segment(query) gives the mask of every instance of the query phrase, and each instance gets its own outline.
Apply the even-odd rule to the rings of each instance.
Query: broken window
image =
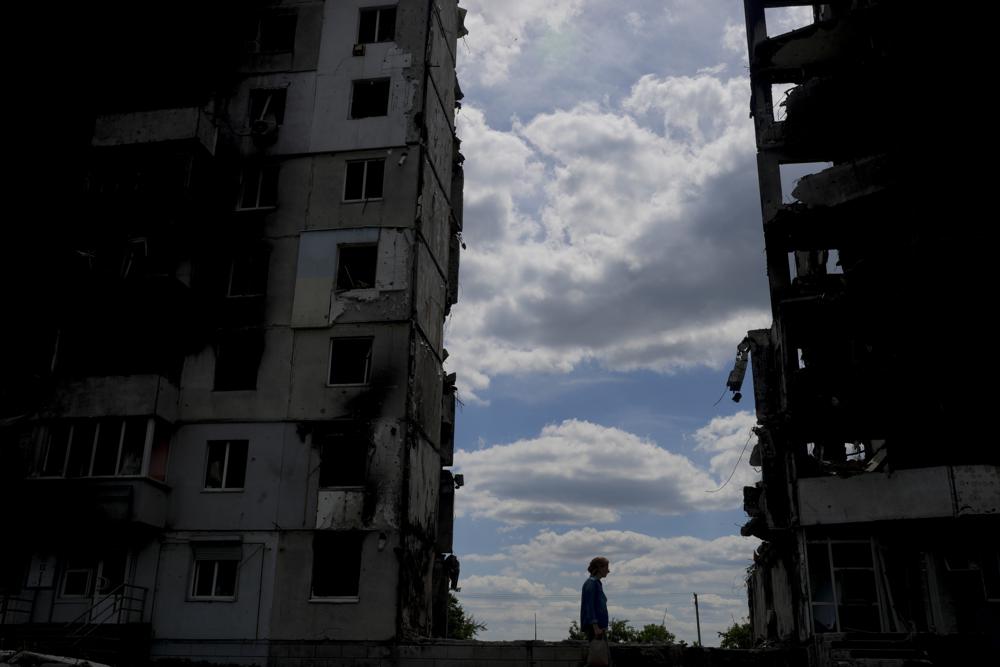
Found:
[[[202,558],[200,553],[195,560],[191,593],[191,597],[197,599],[228,600],[234,600],[236,595],[237,576],[239,567],[239,558]]]
[[[328,385],[368,384],[370,374],[371,358],[373,338],[369,337],[362,338],[337,338],[331,339],[330,354],[330,364],[328,378]]]
[[[347,161],[343,201],[365,201],[375,199],[381,199],[383,195],[384,169],[385,159]]]
[[[362,549],[364,533],[350,531],[323,531],[314,533],[312,581],[312,598],[358,598]]]
[[[148,433],[149,417],[132,417],[57,423],[50,427],[41,470],[41,476],[87,477],[92,476],[132,476],[141,474]]]
[[[248,456],[248,440],[223,440],[221,441],[209,441],[207,445],[207,458],[205,480],[205,489],[216,489],[239,490],[244,488],[245,479]]]
[[[236,210],[244,210],[269,209],[276,207],[277,201],[278,164],[273,162],[266,164],[250,164],[245,166],[241,173],[240,191],[237,201]]]
[[[814,627],[815,633],[840,632],[881,632],[881,615],[870,541],[829,541],[810,542],[807,547],[810,590]]]
[[[258,370],[263,350],[263,332],[259,330],[231,332],[217,344],[214,384],[214,391],[255,390]]]
[[[357,43],[361,44],[393,41],[396,18],[396,6],[379,8],[365,8],[360,11],[358,36]]]
[[[254,89],[249,92],[249,119],[251,124],[257,121],[265,121],[271,118],[278,125],[283,124],[287,91],[284,87],[275,89]]]
[[[390,84],[389,78],[373,79],[357,80],[353,82],[350,116],[353,119],[387,115],[389,98]]]
[[[375,284],[377,265],[377,244],[361,244],[357,245],[338,245],[338,266],[336,287],[337,291],[374,288]]]
[[[363,486],[365,482],[369,447],[369,435],[357,422],[342,422],[323,427],[314,434],[314,443],[318,444],[321,458],[319,481],[319,487]]]
[[[268,253],[266,247],[252,247],[232,258],[227,293],[227,297],[254,297],[264,295],[266,291],[268,270]]]

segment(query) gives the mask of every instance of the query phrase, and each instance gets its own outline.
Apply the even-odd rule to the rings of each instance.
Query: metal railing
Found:
[[[101,625],[110,624],[142,623],[147,593],[147,588],[124,583],[117,586],[66,625],[67,637],[82,640],[97,630]]]

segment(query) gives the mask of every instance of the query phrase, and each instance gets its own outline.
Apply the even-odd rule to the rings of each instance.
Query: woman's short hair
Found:
[[[588,568],[588,572],[592,575],[600,569],[609,565],[609,560],[604,557],[594,557],[590,562]]]

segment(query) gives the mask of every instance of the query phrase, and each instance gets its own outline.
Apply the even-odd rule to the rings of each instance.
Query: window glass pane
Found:
[[[366,162],[367,168],[367,174],[365,186],[365,198],[370,199],[382,198],[383,192],[384,160],[371,160]]]
[[[230,441],[229,446],[229,459],[226,473],[225,488],[243,488],[244,486],[248,451],[248,441]]]
[[[125,433],[122,448],[121,460],[118,475],[137,475],[141,474],[142,460],[146,440],[147,418],[131,418],[125,421]]]
[[[213,589],[213,580],[215,561],[196,561],[195,566],[195,579],[193,587],[193,595],[196,597],[211,597]]]
[[[205,483],[205,488],[222,488],[223,478],[223,472],[227,445],[227,441],[208,441],[208,456]]]
[[[118,457],[118,450],[121,436],[122,420],[102,420],[99,424],[92,474],[96,476],[115,475]]]
[[[830,570],[827,543],[808,544],[807,550],[811,592],[813,602],[834,602],[832,584],[830,580]]]
[[[63,475],[70,434],[70,426],[67,422],[54,425],[50,428],[46,455],[43,464],[42,474],[46,476],[59,476]]]
[[[813,611],[814,629],[815,633],[836,632],[836,613],[833,605],[813,605],[812,609]]]
[[[872,554],[870,542],[864,542],[862,543],[832,543],[832,550],[834,567],[838,568],[853,567],[872,568]]]
[[[365,162],[359,161],[347,162],[345,182],[344,200],[350,201],[363,199],[364,195],[363,189],[365,166]]]
[[[230,597],[235,596],[236,590],[236,580],[238,565],[238,561],[230,560],[221,560],[216,562],[216,581],[214,595],[220,597]]]
[[[379,9],[379,20],[377,41],[382,42],[394,40],[394,31],[396,16],[396,7]]]
[[[365,384],[368,380],[369,366],[372,338],[342,338],[331,340],[331,356],[329,380],[329,384]]]
[[[376,27],[378,12],[376,9],[367,9],[360,12],[358,40],[358,43],[371,43],[375,41],[376,37]]]
[[[337,290],[364,289],[374,287],[377,265],[377,244],[366,244],[364,245],[343,245],[339,247],[338,262]]]
[[[79,477],[88,475],[96,430],[96,421],[83,421],[75,423],[66,475],[68,477]]]

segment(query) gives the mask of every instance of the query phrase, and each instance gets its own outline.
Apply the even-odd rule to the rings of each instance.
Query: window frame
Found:
[[[246,164],[240,171],[240,180],[235,207],[236,212],[257,211],[269,211],[277,208],[277,200],[279,172],[279,165],[276,161],[254,164]],[[255,179],[253,195],[253,205],[244,205],[244,200],[247,193],[248,184]],[[274,202],[262,202],[262,194],[266,191],[273,192]]]
[[[236,602],[239,588],[239,577],[242,561],[238,559],[200,558],[194,556],[190,582],[188,589],[188,600],[196,602]],[[234,563],[235,571],[233,577],[233,590],[231,595],[216,595],[215,591],[218,580],[219,566],[222,562],[229,563]],[[212,595],[198,595],[197,586],[200,580],[201,565],[212,563],[212,580],[211,585]]]
[[[69,567],[73,563],[69,563],[63,568],[59,590],[59,598],[80,600],[93,598],[96,581],[96,563],[91,563],[86,567]],[[66,586],[68,578],[71,573],[79,573],[85,571],[87,575],[86,586],[86,590],[82,593],[66,593]]]
[[[155,424],[149,426],[154,417],[104,417],[93,419],[81,419],[71,420],[66,423],[53,422],[48,425],[43,436],[44,452],[40,466],[40,472],[34,476],[40,478],[59,479],[106,478],[130,478],[143,477],[147,468],[148,457],[155,434]],[[118,432],[116,440],[113,472],[106,474],[95,474],[94,469],[97,462],[98,446],[101,441],[102,431],[116,426]],[[49,459],[52,453],[52,439],[56,429],[66,426],[65,436],[66,440],[63,461],[58,474],[47,474]],[[140,428],[142,432],[138,472],[123,473],[123,465],[127,451],[127,444],[137,444],[138,440],[128,443],[127,440],[134,432],[129,430],[130,425],[133,429]],[[86,467],[82,474],[71,476],[69,466],[76,447],[84,447],[88,454]],[[87,433],[78,427],[88,422],[93,422],[93,428],[89,442],[77,442],[77,433]]]
[[[358,19],[358,26],[356,34],[356,44],[382,44],[395,42],[398,13],[398,4],[371,7],[363,7],[359,8]],[[363,40],[361,33],[363,20],[365,13],[375,13],[374,39],[370,41]],[[394,11],[393,21],[392,36],[386,39],[380,39],[379,37],[383,16],[383,12],[390,9]]]
[[[326,387],[339,387],[366,386],[370,384],[373,363],[374,340],[374,336],[360,336],[353,336],[331,337],[328,352],[328,363],[326,379]],[[360,382],[351,382],[335,383],[331,382],[332,377],[334,354],[334,347],[338,341],[358,341],[360,340],[367,340],[369,344],[365,364],[364,380]]]
[[[385,158],[366,158],[368,159],[351,160],[345,161],[345,172],[342,199],[342,203],[365,203],[373,201],[381,201],[384,199],[385,187]],[[381,190],[377,196],[369,196],[368,192],[369,188],[369,165],[373,163],[381,163],[382,169]],[[352,166],[362,165],[361,198],[348,198],[348,185],[350,181],[350,171]]]
[[[837,589],[837,572],[846,570],[867,571],[872,572],[874,595],[873,605],[880,628],[875,632],[884,632],[887,625],[886,612],[881,583],[879,563],[875,551],[875,545],[872,539],[828,538],[806,539],[807,555],[806,559],[807,568],[815,567],[808,555],[808,545],[824,546],[826,550],[826,562],[831,590],[832,602],[817,602],[813,600],[814,593],[812,583],[813,577],[811,571],[807,569],[809,611],[813,634],[842,633],[841,607],[846,605],[840,600]],[[871,567],[839,566],[834,562],[833,549],[834,544],[866,544],[869,548]],[[816,630],[815,607],[833,607],[835,628],[830,631],[820,632]],[[849,630],[846,632],[854,632],[860,630]]]
[[[287,87],[263,87],[250,89],[248,95],[247,116],[248,120],[247,126],[252,127],[255,122],[268,119],[269,114],[273,116],[277,126],[283,126],[287,103]],[[254,116],[255,97],[267,97],[260,109],[259,117]],[[275,96],[280,97],[279,110],[274,109]]]
[[[315,531],[313,535],[312,554],[312,563],[310,580],[309,603],[328,603],[339,604],[360,602],[361,575],[364,562],[364,547],[367,536],[366,531]],[[315,590],[317,565],[317,560],[320,555],[316,545],[327,542],[326,547],[336,551],[338,547],[342,550],[345,544],[337,545],[338,536],[346,542],[350,541],[357,549],[356,557],[352,559],[351,565],[356,566],[357,570],[354,580],[354,593],[345,595],[317,595]],[[340,566],[336,575],[343,577],[344,573],[343,563],[336,563]]]
[[[219,440],[206,440],[205,460],[202,491],[209,493],[239,493],[246,490],[246,475],[249,465],[249,439],[223,439]],[[243,456],[243,482],[241,486],[227,486],[230,471],[229,466],[233,444],[242,445],[245,449]],[[220,474],[220,487],[208,487],[209,468],[212,463],[211,456],[212,444],[225,443],[222,467]]]
[[[334,292],[338,294],[340,293],[361,290],[372,290],[377,288],[378,270],[378,241],[373,242],[357,243],[345,243],[337,245],[337,256],[336,273],[334,283]],[[368,287],[340,287],[340,281],[342,266],[342,251],[346,248],[363,248],[374,248],[375,252],[374,261],[372,268],[372,284]]]

